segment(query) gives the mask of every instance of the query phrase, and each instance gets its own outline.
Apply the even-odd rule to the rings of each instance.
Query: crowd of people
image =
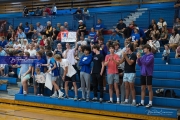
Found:
[[[72,88],[75,93],[74,100],[90,101],[90,97],[91,85],[93,89],[94,96],[92,101],[96,101],[103,102],[103,96],[106,91],[106,81],[109,86],[109,99],[108,103],[112,103],[115,101],[118,105],[119,103],[126,104],[131,104],[134,106],[144,106],[144,101],[146,86],[148,87],[149,93],[149,104],[145,107],[152,107],[153,94],[152,87],[152,76],[154,64],[154,54],[160,51],[160,47],[164,47],[164,51],[162,55],[162,59],[165,60],[168,66],[170,59],[170,49],[176,52],[176,58],[180,58],[180,38],[179,34],[180,28],[180,20],[177,18],[172,30],[171,36],[169,38],[166,21],[162,18],[160,18],[158,23],[153,19],[149,27],[146,31],[145,31],[135,24],[133,21],[127,26],[123,23],[123,19],[120,19],[115,30],[113,32],[106,44],[103,37],[104,25],[101,19],[98,19],[96,25],[92,27],[86,39],[87,30],[86,26],[83,22],[83,20],[79,20],[79,25],[77,29],[76,42],[74,43],[67,43],[61,42],[61,33],[69,31],[68,23],[65,21],[63,26],[58,22],[56,27],[52,27],[51,22],[47,20],[47,25],[45,26],[38,22],[35,28],[33,25],[26,23],[25,26],[21,23],[14,29],[10,24],[7,36],[0,37],[0,56],[22,56],[26,58],[34,58],[33,62],[27,61],[29,60],[20,63],[6,64],[1,64],[0,71],[1,76],[20,77],[23,88],[23,94],[27,96],[29,81],[31,80],[34,87],[34,94],[43,96],[46,79],[49,78],[52,84],[54,93],[49,97],[69,98],[68,92],[69,88],[69,82],[72,82]],[[136,94],[134,84],[136,76],[136,63],[141,67],[141,102],[137,104],[136,99]],[[120,36],[124,37],[124,48],[121,48],[120,43]],[[78,89],[77,84],[76,73],[80,80],[81,87]],[[82,90],[82,98],[78,98],[78,90]],[[116,100],[113,100],[113,94],[114,90],[116,95]],[[97,93],[99,89],[100,96],[99,100]],[[65,94],[60,90],[65,89]],[[20,68],[20,72],[16,71]]]

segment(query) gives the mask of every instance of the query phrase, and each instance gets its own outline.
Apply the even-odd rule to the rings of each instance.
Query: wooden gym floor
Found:
[[[115,117],[103,116],[98,115],[88,114],[73,112],[64,111],[56,110],[47,109],[43,108],[39,108],[26,106],[15,105],[5,104],[1,103],[3,104],[0,104],[0,120],[99,120],[131,120],[133,119],[119,118]]]

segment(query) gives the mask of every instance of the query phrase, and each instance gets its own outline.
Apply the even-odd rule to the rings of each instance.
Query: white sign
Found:
[[[61,42],[76,42],[76,32],[62,32],[61,35]]]
[[[52,80],[51,82],[52,77],[50,73],[46,73],[46,78],[45,85],[48,89],[52,90],[53,86],[52,85]]]

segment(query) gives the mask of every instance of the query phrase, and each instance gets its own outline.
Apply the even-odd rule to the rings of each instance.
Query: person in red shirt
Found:
[[[46,6],[45,5],[44,13],[43,11],[43,16],[50,15],[51,15],[51,9]]]
[[[114,53],[115,49],[116,48],[112,45],[110,45],[109,48],[110,53],[111,54],[107,55],[106,54],[105,61],[104,65],[107,66],[108,70],[107,68],[108,72],[107,70],[107,80],[109,81],[107,81],[109,85],[109,89],[110,101],[107,101],[107,103],[113,103],[113,83],[114,85],[114,86],[116,93],[117,99],[117,103],[118,105],[120,103],[119,98],[119,89],[118,87],[119,79],[118,66],[120,62],[120,57],[116,54]]]
[[[46,40],[47,39],[46,35],[43,35],[42,37],[42,41],[41,39],[40,44],[41,46],[45,46]]]

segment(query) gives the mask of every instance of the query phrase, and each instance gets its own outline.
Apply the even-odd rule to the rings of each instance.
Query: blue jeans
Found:
[[[169,55],[165,56],[164,57],[164,61],[165,59],[166,63],[169,63],[170,59]]]

